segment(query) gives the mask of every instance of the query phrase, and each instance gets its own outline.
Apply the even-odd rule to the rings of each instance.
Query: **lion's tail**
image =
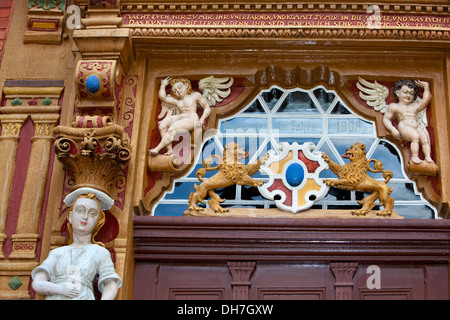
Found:
[[[201,168],[197,170],[196,175],[198,179],[202,182],[204,181],[203,178],[203,177],[206,173],[206,169],[202,168]]]
[[[197,170],[196,175],[198,179],[202,182],[204,181],[203,178],[207,171],[211,171],[219,169],[221,161],[221,159],[216,155],[214,155],[204,160],[202,164],[203,164],[204,168],[201,168]],[[210,163],[211,163],[213,158],[217,158],[219,160],[219,164],[217,166],[213,167],[211,167]]]
[[[390,180],[393,176],[393,175],[392,171],[388,170],[384,170],[383,172],[383,176],[385,179],[384,183],[386,183],[390,181]]]
[[[368,170],[371,172],[376,173],[380,173],[380,171],[383,175],[384,180],[385,179],[384,183],[386,183],[390,181],[390,180],[393,176],[393,174],[391,170],[385,170],[383,166],[382,162],[375,159],[370,159],[369,162],[369,166]],[[371,162],[374,162],[374,169],[371,168],[370,165]],[[392,192],[391,190],[390,193]]]

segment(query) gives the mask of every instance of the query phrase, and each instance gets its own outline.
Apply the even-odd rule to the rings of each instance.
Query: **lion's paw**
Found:
[[[229,209],[223,208],[220,206],[217,207],[212,210],[216,213],[222,213],[229,212]]]
[[[360,209],[358,210],[354,210],[350,213],[352,213],[352,215],[361,216],[366,216],[370,211],[371,210]]]
[[[192,212],[192,211],[199,212],[203,212],[204,210],[205,209],[196,205],[190,205],[188,209],[188,210]]]
[[[386,217],[390,217],[392,215],[392,211],[388,210],[381,210],[377,212],[376,215],[379,216]]]
[[[254,185],[255,187],[259,187],[263,185],[265,182],[261,180],[257,180]]]

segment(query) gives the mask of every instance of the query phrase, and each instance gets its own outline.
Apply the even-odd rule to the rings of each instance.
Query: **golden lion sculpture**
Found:
[[[226,145],[221,159],[216,155],[211,156],[203,161],[204,168],[197,170],[196,175],[201,182],[201,185],[193,185],[196,191],[189,196],[189,211],[203,211],[203,208],[197,206],[198,202],[205,203],[204,200],[207,195],[211,198],[208,202],[210,208],[216,212],[225,212],[230,211],[219,206],[226,199],[221,199],[214,190],[230,186],[234,184],[251,186],[255,187],[263,185],[265,181],[252,179],[251,176],[257,172],[262,164],[266,162],[268,158],[267,154],[253,163],[245,165],[239,161],[247,157],[248,153],[237,144],[233,142]],[[206,179],[202,179],[206,171],[219,170],[215,175]],[[220,162],[216,167],[210,167],[214,157]]]
[[[322,157],[328,164],[330,169],[338,176],[338,180],[324,179],[324,182],[329,186],[335,187],[346,190],[368,192],[372,192],[358,203],[362,205],[361,209],[351,211],[355,215],[365,215],[371,211],[375,205],[375,201],[378,197],[384,209],[375,213],[380,216],[391,216],[394,204],[394,200],[390,195],[394,189],[388,187],[386,183],[393,177],[392,171],[388,170],[384,170],[382,162],[374,159],[366,160],[366,149],[364,144],[358,142],[347,150],[343,157],[348,158],[351,162],[342,166],[331,160],[329,156],[323,153]],[[383,172],[384,182],[376,180],[368,175],[367,171],[375,173]],[[374,162],[374,170],[370,166],[371,162]]]

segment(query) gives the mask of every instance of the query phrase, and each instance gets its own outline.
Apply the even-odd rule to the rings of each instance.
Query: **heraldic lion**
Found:
[[[328,164],[330,169],[338,176],[338,180],[324,179],[324,182],[329,186],[336,187],[341,189],[355,191],[370,192],[370,194],[360,201],[357,202],[362,205],[361,209],[351,211],[355,215],[365,215],[371,211],[375,205],[375,200],[379,197],[380,203],[385,209],[375,213],[380,216],[390,216],[393,210],[394,200],[390,195],[394,189],[388,187],[386,183],[393,177],[392,171],[388,170],[384,170],[382,162],[374,159],[366,160],[366,148],[364,144],[358,142],[354,145],[350,147],[342,157],[349,159],[351,162],[342,166],[331,160],[329,156],[323,153],[323,158]],[[374,173],[383,173],[384,181],[379,181],[374,179],[367,174],[367,170]],[[374,170],[370,166],[370,162],[374,162]]]
[[[189,211],[203,211],[203,208],[197,206],[198,202],[205,203],[204,200],[207,195],[211,198],[208,202],[210,208],[216,212],[227,212],[228,210],[221,207],[220,203],[226,200],[221,199],[214,190],[230,186],[236,184],[256,187],[263,185],[265,181],[252,179],[251,176],[257,172],[262,164],[266,162],[268,158],[267,154],[253,163],[245,164],[238,162],[248,157],[248,153],[237,144],[233,142],[226,145],[221,159],[216,155],[211,156],[203,161],[204,168],[197,170],[196,175],[201,182],[200,185],[193,185],[196,191],[190,194],[189,201]],[[207,171],[213,170],[219,170],[215,175],[209,178],[205,179],[203,177]],[[220,162],[216,167],[210,167],[214,157]]]

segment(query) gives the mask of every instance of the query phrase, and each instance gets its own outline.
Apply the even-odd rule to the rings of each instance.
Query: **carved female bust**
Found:
[[[64,201],[71,207],[68,214],[69,244],[51,251],[47,259],[39,266],[32,271],[33,289],[40,294],[45,295],[47,300],[63,300],[67,299],[88,300],[93,300],[94,296],[92,284],[96,275],[99,274],[98,283],[99,290],[102,294],[102,300],[113,300],[122,283],[114,268],[109,251],[105,249],[102,243],[95,242],[94,238],[106,221],[103,210],[111,208],[112,200],[106,195],[97,190],[89,188],[81,188],[70,194]]]

